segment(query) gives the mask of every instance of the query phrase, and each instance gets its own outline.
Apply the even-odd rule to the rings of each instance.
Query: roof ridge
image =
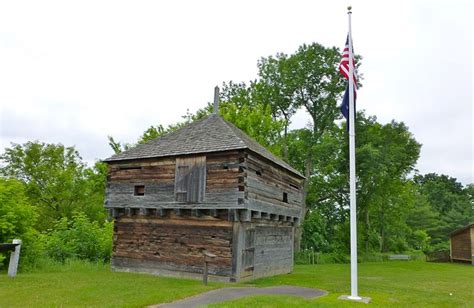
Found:
[[[234,132],[234,128],[240,129],[233,124],[224,119],[222,116],[218,115],[216,116],[230,129]],[[242,136],[237,136],[236,134],[236,136],[243,144],[244,145],[248,148],[248,146],[244,139],[240,137]]]

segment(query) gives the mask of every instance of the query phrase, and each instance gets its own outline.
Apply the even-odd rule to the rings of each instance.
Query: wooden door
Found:
[[[255,250],[255,229],[254,228],[250,229],[246,229],[245,232],[244,245],[242,253],[242,273],[241,277],[245,277],[253,275],[254,268]]]
[[[180,202],[197,203],[203,201],[205,193],[206,175],[206,156],[195,156],[197,157],[183,158],[176,158],[175,185],[175,201]]]

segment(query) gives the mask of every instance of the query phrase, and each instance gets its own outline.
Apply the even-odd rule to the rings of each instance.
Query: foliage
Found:
[[[449,233],[474,221],[474,215],[472,193],[472,184],[465,187],[454,178],[444,175],[439,175],[434,173],[430,173],[425,175],[419,175],[415,176],[414,181],[417,186],[420,195],[418,198],[419,207],[418,212],[423,211],[423,216],[418,215],[410,217],[410,222],[413,227],[419,227],[426,232],[431,239],[430,245],[440,245],[440,247],[446,247]]]
[[[0,242],[9,242],[14,238],[22,235],[30,231],[36,220],[37,216],[33,208],[29,203],[25,193],[25,187],[20,181],[13,179],[4,179],[0,178]]]
[[[46,255],[56,261],[63,262],[69,259],[77,259],[93,261],[106,261],[110,260],[112,248],[113,222],[106,222],[102,227],[95,221],[91,221],[82,213],[78,213],[73,216],[71,221],[64,217],[53,227],[49,233],[44,236]]]
[[[9,243],[15,238],[23,240],[22,259],[25,258],[29,259],[34,252],[31,248],[29,244],[33,241],[32,237],[35,232],[33,227],[37,219],[37,215],[34,209],[29,203],[25,193],[25,188],[22,182],[14,179],[6,179],[0,178],[0,243]],[[0,268],[5,256],[0,254]]]
[[[310,210],[307,215],[305,220],[303,222],[303,227],[304,231],[301,244],[304,249],[308,249],[313,250],[320,252],[326,252],[330,250],[330,244],[328,240],[328,234],[326,233],[328,228],[327,221],[317,208],[316,210]]]
[[[314,43],[302,45],[291,54],[278,53],[258,60],[256,79],[248,82],[228,82],[223,84],[219,114],[232,123],[306,176],[304,191],[305,197],[304,220],[297,234],[302,233],[300,246],[321,256],[322,260],[342,262],[346,260],[349,249],[348,138],[346,128],[340,121],[338,102],[345,88],[345,82],[337,70],[341,54],[337,48]],[[69,259],[109,260],[111,251],[112,224],[106,221],[106,214],[103,206],[107,172],[107,166],[100,162],[88,168],[74,147],[31,141],[24,144],[12,144],[0,156],[0,240],[7,241],[17,236],[25,242],[21,260],[23,268],[44,262],[65,262]],[[456,228],[473,222],[474,184],[464,186],[447,175],[428,174],[422,175],[416,174],[415,167],[421,147],[404,123],[395,120],[385,124],[360,110],[357,115],[356,126],[358,232],[359,246],[364,254],[375,260],[384,253],[416,250],[427,252],[448,247],[448,234]],[[161,124],[149,126],[134,144],[121,143],[108,136],[109,146],[117,153],[172,132],[189,123],[203,118],[213,111],[210,103],[193,114],[187,111],[180,122],[165,127]],[[307,127],[291,130],[290,126],[293,116],[299,110],[305,111],[311,120]]]
[[[316,264],[339,264],[350,263],[350,255],[341,251],[323,252],[311,248],[309,249],[302,249],[301,251],[295,252],[294,258],[295,260],[295,264],[303,265]],[[371,262],[395,262],[389,259],[392,254],[394,253],[368,252],[358,251],[358,263]],[[410,257],[409,261],[425,261],[426,257],[424,253],[418,250],[408,250],[399,252]]]
[[[35,141],[26,143],[22,145],[14,144],[10,148],[6,148],[4,153],[0,157],[4,164],[0,169],[0,175],[16,178],[24,183],[26,195],[30,204],[34,206],[40,218],[35,225],[39,231],[45,230],[59,219],[63,217],[71,218],[75,211],[80,210],[92,219],[105,220],[105,212],[103,206],[103,196],[105,184],[105,167],[99,163],[92,169],[88,169],[77,152],[73,147],[66,147],[60,144],[46,144]]]
[[[92,167],[86,167],[77,151],[72,147],[65,147],[60,144],[47,144],[34,141],[22,145],[14,144],[0,156],[4,164],[0,169],[0,174],[6,178],[0,178],[0,241],[10,241],[13,237],[22,239],[22,256],[20,260],[20,270],[35,268],[47,258],[63,261],[67,258],[79,258],[91,260],[109,260],[111,251],[112,224],[105,222],[105,211],[103,207],[106,182],[107,166],[99,161]]]
[[[287,161],[306,176],[305,192],[306,218],[302,225],[302,240],[300,245],[304,249],[312,248],[320,252],[347,254],[349,250],[348,189],[349,171],[348,137],[345,126],[337,123],[340,116],[337,104],[345,87],[345,82],[337,70],[340,57],[338,48],[330,48],[315,43],[301,46],[292,54],[278,53],[274,56],[263,57],[257,63],[257,78],[249,82],[225,82],[221,94],[220,114],[274,153]],[[421,147],[404,123],[394,120],[386,124],[379,123],[376,118],[359,110],[356,121],[357,141],[356,145],[357,197],[359,228],[359,245],[365,253],[390,252],[401,252],[411,248],[430,252],[434,246],[446,240],[447,235],[454,227],[467,223],[469,215],[465,201],[469,199],[468,189],[452,187],[450,192],[441,197],[434,194],[435,188],[423,187],[411,179]],[[184,121],[164,129],[161,125],[150,127],[137,142],[140,143],[173,130],[187,123],[201,119],[212,112],[212,104],[208,105],[194,114],[188,113],[182,117]],[[305,128],[289,130],[292,117],[298,109],[306,110],[312,122]],[[460,201],[464,206],[454,209],[446,204]],[[472,201],[474,188],[470,187]],[[465,194],[461,198],[456,194]]]
[[[139,139],[138,142],[138,144],[142,144],[153,139],[154,139],[167,133],[167,132],[163,126],[161,125],[157,125],[155,126],[150,126],[143,134]]]
[[[227,120],[243,130],[248,135],[267,148],[278,155],[280,145],[279,144],[279,134],[283,127],[283,123],[272,118],[270,107],[259,104],[252,106],[245,105],[239,108],[235,104],[225,103],[220,106],[221,115]]]

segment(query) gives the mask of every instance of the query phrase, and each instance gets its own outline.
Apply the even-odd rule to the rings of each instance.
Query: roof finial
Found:
[[[219,114],[219,88],[217,85],[214,90],[214,102],[213,109],[214,114]]]

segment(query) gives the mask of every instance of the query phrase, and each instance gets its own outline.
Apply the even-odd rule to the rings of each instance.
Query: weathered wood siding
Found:
[[[471,238],[471,264],[474,265],[474,227],[472,227],[470,228]]]
[[[284,226],[269,225],[265,226],[255,226],[255,251],[254,274],[254,278],[286,273],[292,272],[293,266],[293,227],[289,226]]]
[[[246,150],[224,152],[109,163],[109,171],[105,206],[110,209],[111,217],[116,217],[112,266],[116,270],[148,272],[159,274],[190,277],[200,277],[203,269],[203,249],[218,256],[209,265],[209,275],[235,281],[291,272],[293,267],[293,246],[294,226],[302,215],[303,193],[303,179],[278,165]]]
[[[214,153],[179,158],[161,158],[123,163],[124,162],[110,163],[109,168],[108,183],[106,193],[106,208],[115,208],[136,207],[143,208],[201,208],[205,209],[224,208],[243,208],[244,191],[239,187],[243,181],[243,171],[238,167],[244,154],[237,151]],[[191,159],[194,164],[200,167],[183,181],[176,181],[175,173],[178,167],[188,164]],[[185,192],[184,197],[180,198],[176,196],[175,186],[181,183],[187,184],[190,178],[206,181],[198,182],[193,192]],[[144,196],[134,196],[134,189],[135,185],[145,185],[145,192]],[[178,190],[183,187],[178,186]]]
[[[175,201],[191,203],[202,203],[205,196],[206,178],[206,156],[192,156],[194,157],[176,158],[175,187]]]
[[[473,253],[472,242],[473,240],[471,236],[471,233],[474,228],[467,228],[463,230],[463,231],[453,235],[451,235],[451,259],[459,261],[467,261],[472,262],[472,257]]]
[[[300,217],[302,211],[303,199],[303,179],[299,178],[288,171],[282,168],[272,164],[252,153],[248,153],[245,160],[247,172],[246,175],[246,185],[245,190],[248,202],[248,209],[252,210],[272,213],[287,216],[291,216]],[[286,194],[286,201],[283,195]]]
[[[233,268],[233,276],[235,281],[242,280],[247,280],[279,274],[290,273],[293,268],[293,240],[294,228],[291,224],[277,221],[257,220],[253,222],[234,222],[234,244],[233,249],[234,253]]]
[[[118,218],[115,223],[113,256],[112,257],[112,267],[116,270],[149,272],[159,274],[190,277],[202,274],[204,258],[201,251],[205,250],[218,256],[209,265],[209,271],[210,275],[230,278],[232,270],[232,223],[224,220],[214,219],[199,219],[191,217],[175,217],[153,218],[138,216]]]

